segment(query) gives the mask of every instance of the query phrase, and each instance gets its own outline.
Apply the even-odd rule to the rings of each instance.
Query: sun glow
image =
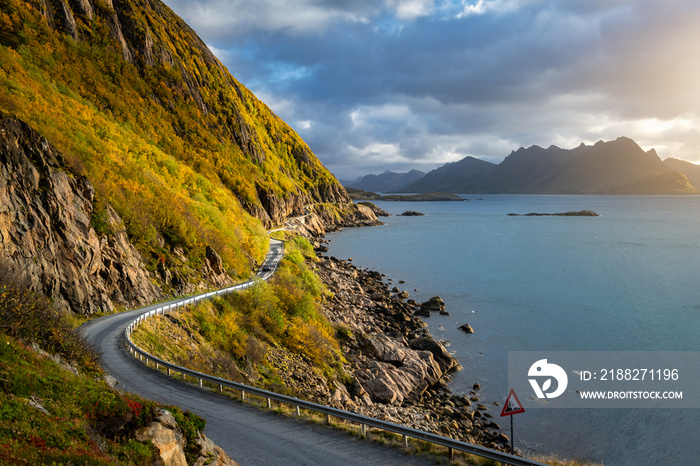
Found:
[[[687,118],[676,118],[667,120],[663,120],[656,118],[650,118],[636,122],[641,133],[655,134],[666,133],[672,131],[678,131],[685,132],[697,127],[697,122],[695,119]]]

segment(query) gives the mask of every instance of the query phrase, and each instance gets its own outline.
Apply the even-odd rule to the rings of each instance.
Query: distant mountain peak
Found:
[[[564,149],[552,144],[546,150],[538,145],[532,145],[527,148],[521,147],[513,151],[498,165],[478,165],[473,157],[467,157],[458,162],[451,163],[430,172],[423,179],[404,188],[403,192],[447,192],[464,194],[473,193],[540,193],[563,194],[692,194],[697,192],[696,185],[691,183],[686,175],[662,162],[654,149],[644,152],[632,138],[622,136],[613,141],[599,141],[591,146],[582,143],[574,149]]]
[[[426,174],[415,169],[405,173],[397,173],[392,171],[386,170],[380,175],[367,175],[353,182],[346,182],[345,187],[352,188],[375,192],[395,192],[423,177]]]

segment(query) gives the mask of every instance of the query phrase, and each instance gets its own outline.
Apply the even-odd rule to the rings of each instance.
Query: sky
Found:
[[[305,140],[315,154],[339,179],[348,180],[371,173],[425,171],[471,156],[497,163],[519,147],[554,145],[566,149],[625,136],[634,139],[645,151],[654,148],[662,159],[672,157],[700,163],[700,2],[692,0],[165,0],[197,33],[238,81],[250,89]]]

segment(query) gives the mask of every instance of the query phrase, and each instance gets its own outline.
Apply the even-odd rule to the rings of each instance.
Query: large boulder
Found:
[[[459,365],[445,350],[442,354],[437,348],[445,349],[440,344],[429,338],[420,338],[419,340],[433,341],[436,345],[431,345],[426,342],[419,344],[426,349],[415,348],[404,340],[394,339],[383,333],[359,336],[367,356],[373,361],[368,365],[367,370],[358,374],[358,380],[373,402],[401,404],[408,397],[412,395],[422,395],[425,390],[439,382],[447,372],[456,369]],[[433,351],[443,360],[439,362],[434,356]]]
[[[416,350],[428,351],[438,363],[445,374],[456,370],[462,369],[458,360],[449,354],[445,347],[440,343],[429,337],[423,337],[410,340],[410,347]]]
[[[150,442],[159,450],[160,462],[163,466],[188,466],[184,450],[186,441],[172,413],[166,410],[160,409],[157,417],[147,426],[138,429],[135,433],[136,440],[143,442]],[[231,459],[229,455],[200,432],[196,441],[199,450],[198,457],[193,465],[200,466],[206,465],[213,466],[237,466],[236,462]]]
[[[147,426],[143,427],[136,431],[135,436],[136,440],[143,442],[151,442],[158,450],[163,466],[187,466],[187,460],[184,452],[185,440],[176,423],[173,414],[167,411],[161,410],[159,416]]]
[[[234,461],[218,446],[204,435],[205,434],[200,433],[197,441],[200,451],[200,456],[193,465],[196,466],[236,466],[239,464]]]

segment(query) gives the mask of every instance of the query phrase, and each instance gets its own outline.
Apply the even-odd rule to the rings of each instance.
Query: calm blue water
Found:
[[[439,294],[446,302],[450,317],[435,315],[426,320],[436,338],[444,339],[465,368],[453,377],[451,391],[468,393],[474,381],[481,383],[483,400],[503,402],[507,395],[507,351],[543,350],[552,351],[610,350],[675,351],[700,351],[700,196],[620,196],[468,195],[469,202],[406,203],[376,202],[393,215],[381,227],[349,229],[330,235],[329,254],[343,259],[352,258],[355,266],[379,270],[419,302]],[[535,409],[514,417],[516,448],[616,464],[698,464],[700,437],[700,410],[607,409]],[[601,217],[508,217],[507,213],[558,212],[592,209]],[[424,217],[402,217],[397,215],[409,209],[426,213]],[[463,334],[457,327],[466,322],[476,329],[473,335]],[[506,428],[506,418],[495,420]]]

